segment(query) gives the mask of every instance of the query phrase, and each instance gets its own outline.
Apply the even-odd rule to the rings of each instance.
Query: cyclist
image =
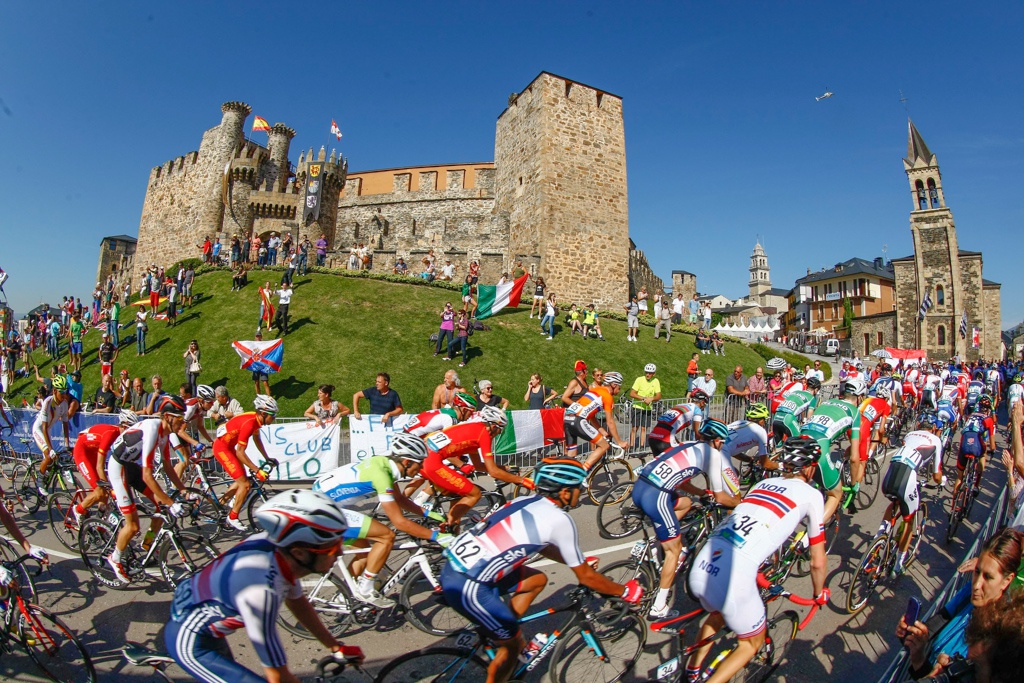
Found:
[[[343,512],[324,494],[296,489],[278,494],[262,505],[256,513],[264,532],[243,540],[176,588],[171,607],[171,616],[165,632],[165,643],[172,658],[196,680],[206,683],[255,683],[265,681],[297,683],[299,679],[288,669],[284,646],[274,625],[283,602],[299,622],[340,661],[362,661],[361,648],[342,645],[323,624],[303,594],[300,580],[308,575],[329,573],[340,550],[347,527]],[[224,637],[244,627],[264,670],[263,677],[235,662]]]
[[[889,402],[893,415],[903,403],[903,392],[902,381],[893,375],[891,368],[888,364],[883,364],[882,367],[883,374],[874,383],[870,388],[869,393],[876,395],[879,388],[884,387],[888,389],[889,393]]]
[[[56,373],[51,380],[52,387],[51,394],[45,398],[33,422],[32,431],[33,439],[43,455],[43,459],[39,467],[41,475],[45,473],[53,460],[54,450],[50,435],[51,426],[58,420],[62,423],[65,444],[66,448],[70,446],[70,440],[68,418],[68,380],[66,375]],[[38,485],[38,492],[44,499],[50,495],[40,478]]]
[[[944,425],[948,425],[950,433],[955,432],[959,425],[959,413],[957,409],[957,405],[952,399],[940,399],[937,405],[936,414],[939,419]]]
[[[496,646],[496,652],[488,668],[488,683],[507,681],[516,661],[516,655],[526,647],[518,621],[547,584],[547,575],[525,564],[535,552],[570,566],[580,583],[602,594],[621,597],[634,605],[642,598],[643,590],[635,579],[621,585],[598,573],[580,551],[576,526],[566,510],[577,507],[587,471],[578,461],[567,458],[545,458],[535,472],[536,494],[517,498],[454,539],[445,552],[448,560],[442,571],[441,582],[447,604],[469,620],[479,625]],[[513,593],[506,603],[500,596]]]
[[[965,415],[969,415],[975,411],[977,407],[978,400],[984,391],[985,387],[983,382],[977,380],[973,380],[968,383],[966,394],[966,408]]]
[[[957,415],[964,415],[966,407],[966,391],[960,386],[959,379],[959,374],[951,375],[942,388],[939,397],[940,402],[943,400],[951,401],[956,409]]]
[[[119,424],[98,424],[81,431],[74,446],[73,455],[77,468],[91,491],[72,509],[76,522],[80,523],[91,506],[108,498],[105,488],[98,485],[98,481],[108,481],[106,474],[106,456],[112,445],[125,429],[137,424],[138,416],[130,410],[121,410],[119,414]]]
[[[594,447],[584,463],[588,471],[601,460],[611,446],[602,429],[597,426],[598,414],[603,411],[606,418],[608,435],[624,450],[629,444],[620,438],[613,414],[614,397],[621,391],[622,376],[619,372],[609,371],[603,374],[603,383],[592,385],[585,394],[575,401],[564,412],[564,430],[567,444],[566,453],[567,457],[574,457],[578,451],[577,439],[582,439],[591,443]]]
[[[860,453],[860,416],[854,401],[866,392],[866,385],[863,379],[859,378],[848,379],[840,384],[840,394],[838,398],[825,401],[817,408],[814,418],[801,426],[799,436],[809,438],[817,442],[821,453],[816,479],[826,493],[825,510],[825,522],[830,521],[842,499],[841,476],[841,452],[833,453],[833,446],[837,445],[844,435],[850,440],[850,445],[846,452],[847,457],[852,458]]]
[[[640,472],[632,492],[632,500],[651,520],[665,556],[662,567],[659,588],[650,612],[650,618],[659,619],[671,616],[673,611],[668,608],[668,595],[674,581],[683,550],[680,521],[691,510],[692,500],[680,494],[680,490],[695,495],[711,493],[719,504],[731,508],[740,502],[739,478],[721,449],[730,435],[730,429],[720,420],[708,419],[700,427],[701,442],[690,442],[671,448],[644,467]],[[703,472],[706,476],[710,490],[706,492],[688,482]]]
[[[780,404],[790,395],[796,392],[800,392],[805,390],[805,386],[804,382],[805,378],[804,374],[800,372],[796,372],[792,376],[791,380],[784,383],[778,390],[774,392],[771,401],[771,412],[775,412]]]
[[[1016,374],[1013,378],[1012,382],[1007,389],[1007,409],[1009,413],[1012,413],[1015,404],[1021,400],[1024,395],[1024,375],[1020,374]]]
[[[1003,378],[996,365],[992,362],[989,366],[985,374],[986,393],[993,397],[993,410],[997,410],[999,405],[999,397],[1001,396],[1003,387]]]
[[[969,463],[973,461],[978,469],[978,475],[975,481],[975,494],[980,487],[981,477],[987,464],[987,454],[995,451],[995,420],[993,415],[989,412],[991,408],[991,398],[984,393],[979,400],[978,410],[967,419],[961,431],[961,438],[958,451],[957,466],[957,479],[952,494],[954,501],[963,482],[964,474]]]
[[[920,494],[918,489],[917,470],[930,463],[933,480],[936,484],[942,484],[942,442],[938,435],[942,428],[942,422],[933,414],[924,413],[919,420],[918,429],[905,435],[901,448],[894,454],[882,481],[882,492],[890,501],[877,534],[884,535],[889,533],[889,520],[897,505],[904,522],[903,531],[898,540],[899,553],[892,572],[897,575],[904,573],[908,549],[915,530],[916,512],[920,503]]]
[[[694,432],[698,432],[706,414],[709,397],[704,391],[698,389],[693,392],[691,398],[693,402],[678,405],[659,416],[654,427],[648,435],[647,442],[655,457],[659,456],[670,448],[679,445],[678,435],[688,427],[693,426]]]
[[[859,450],[850,452],[851,464],[851,486],[848,491],[850,495],[847,507],[851,513],[856,512],[856,508],[854,499],[865,473],[867,460],[873,456],[873,443],[882,442],[886,439],[886,421],[892,410],[890,389],[886,386],[880,386],[876,389],[875,396],[868,396],[863,400],[858,409],[860,416],[860,438],[858,444]]]
[[[170,438],[170,445],[178,457],[174,467],[180,478],[189,464],[189,450],[197,454],[202,452],[206,447],[204,443],[197,440],[200,435],[212,444],[213,439],[205,427],[205,416],[212,407],[215,400],[215,389],[208,385],[198,385],[197,390],[197,397],[190,397],[182,396],[186,405],[186,411],[184,416],[185,428],[181,434],[172,434]],[[182,384],[181,393],[189,393],[188,384]]]
[[[933,371],[935,369],[929,366],[927,373],[922,373],[922,379],[921,406],[927,410],[937,410],[938,393],[943,384],[941,377]]]
[[[529,479],[511,474],[494,463],[492,440],[507,426],[508,419],[505,411],[493,406],[484,406],[478,413],[479,420],[459,424],[428,435],[426,439],[427,454],[420,473],[439,490],[462,497],[449,508],[447,519],[448,526],[455,527],[463,516],[481,498],[481,490],[464,476],[464,472],[448,467],[445,461],[453,458],[468,473],[474,469],[497,480],[532,487]],[[469,456],[470,464],[463,466],[462,456]]]
[[[425,528],[402,513],[408,512],[420,518],[430,517],[438,521],[445,521],[442,515],[425,510],[408,499],[396,484],[397,479],[416,477],[427,454],[427,449],[423,439],[409,434],[399,433],[392,436],[388,455],[372,456],[361,461],[340,467],[319,477],[314,483],[313,490],[323,492],[339,505],[353,505],[362,501],[373,500],[378,503],[395,529],[414,537],[438,542],[445,545],[453,536]],[[379,607],[390,607],[394,602],[381,596],[374,586],[374,580],[388,559],[396,533],[377,520],[343,507],[349,528],[345,535],[346,543],[358,547],[371,547],[370,553],[357,555],[348,567],[352,575],[359,577],[357,584],[357,598]]]
[[[159,467],[157,450],[162,460],[164,474],[178,491],[184,493],[185,487],[171,466],[169,454],[169,434],[183,431],[184,401],[178,396],[166,395],[157,400],[155,408],[160,418],[140,421],[123,432],[110,447],[106,470],[117,504],[126,521],[119,533],[114,550],[107,560],[116,577],[126,585],[132,581],[121,561],[123,551],[139,530],[139,517],[131,489],[137,490],[156,504],[167,506],[174,517],[183,517],[187,512],[182,503],[173,501],[164,491],[153,474]],[[154,518],[149,529],[154,535],[162,525],[162,520]]]
[[[722,448],[722,452],[730,461],[734,458],[748,463],[753,460],[747,453],[750,449],[757,448],[756,458],[763,462],[769,457],[768,442],[768,435],[766,431],[767,420],[771,417],[767,407],[762,403],[755,402],[750,404],[744,414],[745,419],[734,422],[728,425],[729,436]]]
[[[233,478],[233,483],[224,494],[225,498],[234,494],[233,504],[226,523],[240,531],[248,530],[238,517],[250,489],[250,484],[246,474],[246,468],[254,472],[257,477],[264,479],[268,476],[263,470],[253,463],[246,453],[250,438],[266,462],[276,465],[276,461],[268,456],[260,435],[260,428],[273,422],[278,411],[278,403],[269,395],[257,394],[254,403],[255,412],[237,415],[218,427],[213,446],[214,455],[229,477]]]
[[[814,412],[818,404],[818,397],[821,387],[821,381],[816,377],[812,377],[806,380],[806,390],[791,393],[777,406],[772,419],[772,432],[777,443],[781,443],[787,438],[798,435],[801,424],[813,417]]]
[[[459,391],[452,397],[452,408],[440,408],[419,413],[412,422],[408,423],[404,428],[404,432],[419,437],[423,437],[432,432],[439,431],[458,423],[468,420],[477,409],[477,401],[472,395]]]
[[[825,606],[831,596],[825,584],[827,559],[824,541],[822,497],[808,482],[815,474],[815,464],[823,456],[815,440],[796,437],[786,441],[779,461],[787,477],[762,480],[751,489],[727,519],[720,524],[695,558],[688,580],[690,592],[710,614],[701,627],[696,640],[706,640],[726,625],[739,639],[738,645],[716,669],[707,683],[726,683],[748,663],[764,644],[767,614],[756,583],[760,565],[786,543],[799,524],[806,519],[810,548],[811,579],[816,604]],[[692,654],[685,667],[689,681],[698,680],[703,661],[711,647],[710,642]]]

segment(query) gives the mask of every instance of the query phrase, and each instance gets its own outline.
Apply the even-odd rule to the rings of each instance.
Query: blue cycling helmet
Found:
[[[540,465],[535,469],[533,480],[537,491],[548,493],[555,493],[564,488],[581,486],[587,475],[587,470],[579,461],[569,458],[549,457],[542,460]]]
[[[729,431],[727,425],[722,421],[715,419],[707,419],[702,424],[700,430],[701,435],[708,439],[718,438],[725,439],[729,438]]]

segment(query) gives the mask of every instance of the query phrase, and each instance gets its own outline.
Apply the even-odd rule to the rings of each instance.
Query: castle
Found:
[[[270,128],[266,147],[245,138],[244,128],[252,107],[239,101],[223,104],[221,123],[203,133],[199,149],[152,169],[143,206],[134,261],[140,268],[197,256],[205,235],[227,241],[233,236],[290,232],[297,241],[308,236],[314,243],[324,233],[331,248],[344,249],[357,242],[369,245],[374,251],[373,269],[389,272],[399,256],[407,260],[413,273],[428,250],[459,265],[478,259],[483,283],[494,282],[520,260],[529,272],[542,277],[561,301],[592,302],[617,309],[643,284],[653,291],[663,286],[629,236],[623,109],[621,97],[543,71],[523,91],[512,95],[496,123],[494,162],[426,166],[348,173],[348,160],[323,148],[300,153],[294,171],[289,162],[289,145],[296,132],[281,122]]]

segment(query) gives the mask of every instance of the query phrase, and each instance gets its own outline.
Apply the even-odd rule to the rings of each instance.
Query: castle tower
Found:
[[[495,213],[509,224],[509,258],[539,265],[537,272],[561,301],[594,302],[618,308],[629,296],[629,230],[622,98],[543,71],[520,93],[509,97],[509,105],[497,120],[495,148]]]
[[[288,153],[291,139],[296,135],[296,131],[282,123],[276,123],[269,131],[269,140],[268,145],[272,167],[267,173],[268,189],[275,192],[284,192],[287,186],[289,168]]]
[[[348,171],[348,161],[342,156],[333,151],[328,159],[325,148],[321,148],[315,157],[311,148],[306,155],[300,155],[296,173],[295,218],[299,226],[299,233],[296,238],[307,236],[315,243],[321,233],[325,234],[329,246],[334,246],[337,225],[338,201],[346,180]],[[311,181],[315,175],[322,185],[319,198],[320,206],[319,218],[315,220],[310,216],[306,222],[302,221],[307,183]],[[316,167],[314,174],[312,167]]]
[[[749,297],[752,301],[761,302],[761,297],[769,293],[771,289],[770,270],[766,254],[763,248],[758,241],[755,246],[751,256],[751,264],[749,268],[750,274],[750,278],[748,282],[749,290]]]
[[[207,143],[206,134],[200,149],[200,157],[205,158],[210,176],[201,193],[203,197],[203,207],[199,217],[198,233],[210,234],[220,232],[223,224],[224,205],[221,191],[223,170],[235,155],[245,139],[244,132],[245,120],[252,110],[247,103],[233,101],[222,104],[222,120],[215,136]]]

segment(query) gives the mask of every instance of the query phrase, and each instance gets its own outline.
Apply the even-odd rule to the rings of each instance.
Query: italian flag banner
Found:
[[[490,317],[507,306],[518,307],[528,275],[524,275],[514,281],[498,285],[481,285],[477,286],[478,294],[478,304],[476,316],[478,320]],[[463,288],[463,296],[468,293],[469,285],[465,284]]]
[[[508,411],[509,421],[508,426],[497,438],[494,444],[494,453],[498,455],[508,455],[540,448],[557,440],[564,439],[564,408],[552,408],[552,409]]]

